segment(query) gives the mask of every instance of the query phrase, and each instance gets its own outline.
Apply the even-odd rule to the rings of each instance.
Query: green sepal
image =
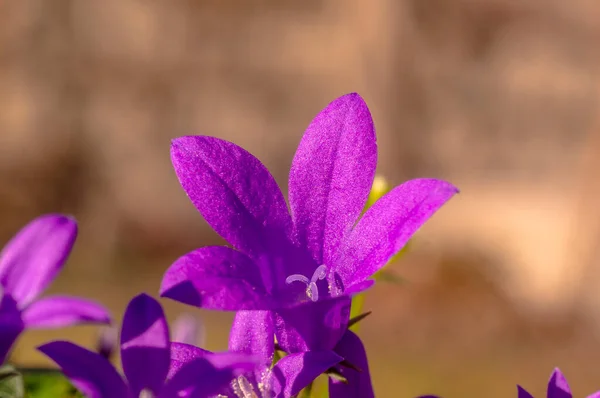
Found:
[[[23,377],[13,366],[6,364],[0,367],[0,398],[25,398],[25,391]]]
[[[28,398],[84,398],[84,395],[79,392],[60,371],[52,369],[23,369],[23,379]]]
[[[329,377],[333,379],[341,382],[345,384],[348,384],[348,380],[340,373],[336,370],[334,369],[330,371],[329,371],[326,373]]]

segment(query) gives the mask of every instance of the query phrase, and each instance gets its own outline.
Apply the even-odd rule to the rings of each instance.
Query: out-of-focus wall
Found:
[[[330,100],[345,92],[360,91],[371,106],[378,128],[382,172],[395,182],[422,174],[450,178],[463,185],[462,206],[481,215],[455,209],[445,212],[449,218],[459,217],[469,239],[485,239],[527,262],[565,261],[550,249],[552,260],[536,258],[543,247],[556,247],[565,237],[555,234],[571,215],[571,184],[584,137],[591,129],[597,96],[598,55],[594,45],[597,36],[595,8],[582,1],[566,4],[489,0],[375,1],[241,2],[233,1],[172,2],[116,1],[93,2],[28,0],[2,3],[0,98],[1,155],[0,160],[2,212],[7,234],[32,215],[49,210],[71,210],[90,227],[86,237],[102,252],[111,252],[116,245],[169,248],[185,239],[190,245],[203,224],[199,217],[189,217],[192,210],[173,177],[168,158],[169,139],[184,134],[210,134],[230,139],[248,148],[273,169],[277,179],[285,184],[287,167],[303,128],[314,114]],[[481,228],[493,235],[499,233],[515,237],[479,237]],[[455,222],[443,223],[456,230]]]

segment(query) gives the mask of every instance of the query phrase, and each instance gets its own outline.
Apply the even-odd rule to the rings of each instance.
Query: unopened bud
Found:
[[[199,317],[186,313],[184,313],[177,317],[173,325],[172,332],[172,341],[182,343],[193,345],[199,347],[205,346],[205,336],[204,325]]]
[[[104,357],[110,360],[113,354],[118,343],[118,332],[116,328],[111,326],[107,326],[102,328],[101,329],[97,341],[97,352]]]
[[[388,182],[384,177],[380,176],[375,176],[373,183],[367,202],[366,207],[367,209],[373,205],[373,204],[383,196],[390,191],[390,186]]]

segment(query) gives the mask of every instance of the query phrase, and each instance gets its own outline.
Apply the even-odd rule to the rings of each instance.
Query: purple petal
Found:
[[[354,333],[348,330],[335,348],[335,352],[341,356],[347,361],[359,368],[361,371],[359,371],[341,366],[338,367],[340,372],[346,379],[348,383],[346,384],[334,379],[329,379],[329,385],[330,397],[334,398],[338,397],[343,398],[365,398],[374,397],[374,395],[365,348],[360,338]]]
[[[169,370],[170,360],[170,353],[169,332],[166,320],[162,308],[158,302],[147,294],[140,294],[131,300],[125,311],[121,333],[121,358],[123,369],[133,394],[136,398],[143,389],[147,388],[156,395],[161,389]]]
[[[257,363],[255,359],[246,355],[233,353],[207,353],[207,354],[185,362],[181,368],[170,378],[159,396],[167,398],[174,397],[183,392],[191,397],[203,397],[212,396],[222,391],[228,387],[233,378],[245,372],[253,371]]]
[[[372,279],[368,279],[361,282],[356,283],[350,286],[346,289],[345,288],[344,293],[347,295],[353,295],[361,293],[367,290],[373,286],[374,286],[375,282],[376,281]]]
[[[88,398],[129,398],[129,393],[128,388],[119,374],[107,359],[95,353],[69,342],[61,341],[56,341],[37,347],[40,351],[52,359],[61,368],[63,372],[80,391]]]
[[[264,288],[259,270],[253,261],[243,254],[230,248],[222,246],[211,246],[198,249],[180,258],[166,271],[161,284],[160,293],[162,297],[167,297],[186,304],[204,308],[222,310],[261,309],[270,309],[274,304]]]
[[[229,349],[231,352],[242,353],[253,355],[257,358],[259,366],[256,367],[254,372],[248,373],[237,379],[224,394],[228,396],[235,396],[239,395],[244,391],[248,391],[252,390],[256,392],[261,391],[268,387],[269,375],[268,369],[270,369],[273,361],[274,353],[274,323],[272,311],[240,311],[235,314],[229,338]],[[261,392],[260,396],[265,395]]]
[[[269,368],[272,363],[274,354],[274,341],[275,331],[273,315],[270,311],[240,311],[235,314],[229,338],[229,351],[256,355],[260,358],[264,368]]]
[[[0,321],[0,364],[5,362],[13,346],[17,339],[24,329],[23,326],[18,323],[5,323]]]
[[[343,358],[332,351],[309,351],[287,355],[276,363],[272,370],[272,387],[275,397],[288,397],[297,395],[300,391],[314,381],[317,377],[328,369],[340,362]]]
[[[349,232],[362,210],[368,197],[374,178],[377,161],[377,149],[374,125],[366,103],[358,94],[354,93],[340,97],[332,102],[316,116],[307,129],[300,143],[292,163],[289,179],[289,199],[297,237],[302,245],[307,247],[318,264],[330,264],[337,249],[345,234]]]
[[[77,234],[77,226],[76,221],[66,216],[55,214],[40,216],[28,224],[15,235],[4,248],[0,254],[0,282],[5,289],[6,293],[10,294],[17,302],[20,308],[24,308],[28,304],[44,290],[55,277],[65,262],[74,244]]]
[[[184,365],[197,359],[204,357],[208,354],[210,354],[210,352],[192,345],[184,343],[172,342],[171,345],[171,359],[169,371],[167,378],[168,379],[172,378]]]
[[[592,394],[586,397],[587,398],[600,398],[600,391],[597,392]]]
[[[212,228],[232,245],[255,260],[267,252],[272,236],[288,236],[291,228],[291,220],[284,197],[273,177],[260,161],[242,148],[230,142],[212,137],[200,136],[187,136],[173,140],[171,148],[171,158],[179,181],[193,203]]]
[[[523,388],[521,386],[517,385],[518,393],[518,398],[534,398],[532,395]]]
[[[390,260],[393,255],[400,251],[414,233],[445,203],[459,190],[446,181],[431,179],[414,179],[406,182],[395,188],[380,199],[365,213],[349,236],[339,256],[336,260],[336,271],[341,279],[344,287],[349,287],[354,284],[362,282],[370,277]]]
[[[74,297],[60,296],[51,296],[34,302],[23,311],[23,319],[27,328],[53,328],[64,327],[84,323],[100,323],[105,324],[110,323],[110,317],[109,312],[106,308],[95,302]]]
[[[313,350],[332,350],[346,331],[349,319],[351,299],[347,296],[340,296],[335,298],[324,299],[316,302],[312,302],[291,308],[277,310],[275,319],[276,323],[276,334],[279,345],[285,350],[292,353]]]
[[[13,345],[20,334],[24,329],[24,325],[16,303],[12,297],[8,295],[4,295],[0,304],[0,363],[4,363]]]
[[[549,380],[547,394],[548,398],[572,398],[571,391],[566,379],[562,373],[558,368],[555,368]]]

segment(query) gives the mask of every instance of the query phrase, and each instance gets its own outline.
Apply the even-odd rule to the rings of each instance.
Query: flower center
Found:
[[[234,380],[231,384],[235,394],[240,398],[258,398],[258,395],[256,394],[252,385],[248,380],[248,379],[243,376],[239,376],[238,378]]]
[[[286,278],[286,284],[290,284],[294,282],[301,282],[306,284],[306,293],[309,299],[314,302],[318,301],[319,295],[318,288],[316,282],[325,278],[327,269],[326,265],[322,264],[314,272],[310,280],[306,276],[299,274],[295,274],[291,275]]]

